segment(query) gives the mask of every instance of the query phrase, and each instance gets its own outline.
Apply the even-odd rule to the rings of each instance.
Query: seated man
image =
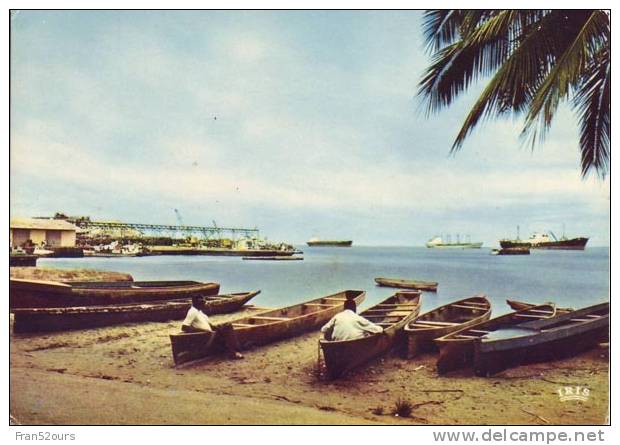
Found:
[[[354,300],[346,300],[344,306],[344,310],[336,315],[326,324],[320,329],[326,340],[334,341],[351,340],[361,338],[375,333],[379,333],[383,332],[383,328],[369,321],[356,313],[356,304]]]
[[[214,332],[218,335],[222,336],[227,350],[231,358],[240,359],[244,357],[239,351],[239,347],[234,329],[230,323],[226,323],[221,325],[211,325],[208,317],[204,311],[205,304],[203,297],[193,297],[191,306],[182,324],[181,328],[183,332]]]

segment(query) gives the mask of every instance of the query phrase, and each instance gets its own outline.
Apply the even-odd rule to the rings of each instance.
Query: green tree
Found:
[[[451,148],[451,153],[458,151],[466,138],[481,119],[493,118],[508,113],[524,114],[524,124],[521,137],[533,145],[543,139],[561,102],[569,101],[579,120],[581,171],[583,178],[593,171],[604,177],[608,171],[610,155],[610,86],[611,82],[610,21],[608,12],[597,10],[427,10],[424,15],[424,33],[428,52],[432,53],[432,60],[419,84],[419,94],[425,101],[429,115],[448,106],[475,81],[484,78],[490,79],[466,118]]]

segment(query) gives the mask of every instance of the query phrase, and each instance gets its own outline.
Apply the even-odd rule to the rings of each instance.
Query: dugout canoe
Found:
[[[402,337],[402,328],[419,314],[421,293],[417,291],[400,291],[360,313],[360,315],[383,328],[383,332],[352,340],[335,341],[324,339],[318,340],[323,353],[328,376],[332,379],[339,378],[349,371],[364,364],[377,357],[388,352]]]
[[[436,282],[403,279],[393,278],[387,278],[379,277],[374,280],[379,286],[410,289],[428,291],[437,291],[438,283]]]
[[[609,303],[606,302],[559,315],[553,318],[528,322],[514,327],[507,333],[498,330],[474,342],[474,372],[480,376],[490,376],[509,368],[523,364],[554,360],[574,355],[594,347],[599,343],[609,341]]]
[[[220,287],[219,283],[206,283],[194,281],[170,281],[80,282],[63,282],[17,279],[10,279],[10,308],[50,308],[80,306],[93,306],[136,303],[171,300],[183,298],[190,299],[195,296],[209,296],[218,294]]]
[[[167,321],[184,319],[191,305],[191,299],[180,299],[160,302],[152,302],[117,305],[47,308],[20,308],[14,309],[14,325],[13,329],[15,333],[46,332],[94,328],[129,323]],[[203,297],[205,301],[205,312],[209,315],[233,312],[239,309],[261,291],[248,292],[209,296]]]
[[[537,304],[507,299],[506,302],[513,310],[517,311],[522,310],[536,306]],[[573,308],[560,308],[556,307],[556,311],[557,315],[573,311]]]
[[[322,297],[288,307],[268,311],[238,319],[231,322],[239,346],[241,350],[296,336],[319,328],[337,313],[343,310],[344,304],[347,299],[354,300],[358,305],[365,299],[365,292],[360,290],[346,290],[341,292]],[[170,335],[173,359],[176,365],[199,359],[223,352],[225,348],[224,339],[215,333],[208,332],[188,333],[180,333]]]
[[[470,366],[473,364],[474,352],[474,343],[481,338],[493,331],[500,330],[506,332],[513,327],[523,323],[541,319],[550,318],[556,316],[556,309],[554,303],[549,303],[518,311],[509,313],[489,320],[470,327],[459,330],[434,340],[435,343],[439,349],[440,354],[437,361],[437,372],[441,374],[451,371]]]
[[[423,314],[405,326],[404,331],[406,343],[406,358],[412,358],[423,352],[436,351],[437,347],[433,340],[451,333],[480,323],[489,319],[491,315],[491,305],[485,295],[478,295],[450,303]]]

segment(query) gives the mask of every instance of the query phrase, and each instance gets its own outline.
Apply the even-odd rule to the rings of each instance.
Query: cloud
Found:
[[[596,223],[607,218],[609,181],[580,180],[574,121],[569,110],[563,109],[546,143],[532,152],[519,146],[520,121],[502,120],[480,127],[453,158],[448,155],[451,143],[476,92],[465,96],[452,108],[427,120],[415,112],[415,84],[428,61],[421,50],[417,14],[256,14],[252,13],[138,14],[109,13],[98,15],[55,14],[46,26],[28,26],[28,21],[46,14],[20,14],[25,27],[13,32],[11,172],[13,202],[25,207],[30,198],[78,207],[100,194],[102,214],[115,213],[116,218],[167,218],[165,203],[192,208],[186,223],[206,212],[226,212],[216,218],[223,224],[229,219],[250,226],[260,221],[284,234],[302,237],[303,225],[320,228],[324,224],[347,225],[369,240],[385,238],[386,223],[398,234],[417,230],[424,240],[434,225],[453,219],[475,228],[477,215],[489,211],[493,218],[510,220],[515,215],[536,220],[547,213],[551,203],[573,209]]]

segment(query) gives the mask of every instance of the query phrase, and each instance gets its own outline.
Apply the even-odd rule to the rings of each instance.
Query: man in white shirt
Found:
[[[203,312],[204,306],[204,299],[194,297],[192,300],[192,304],[182,324],[182,330],[185,332],[200,332],[204,331],[213,332],[208,316]]]
[[[383,332],[383,328],[373,323],[356,313],[356,304],[354,300],[346,300],[344,306],[344,310],[336,315],[326,324],[320,329],[326,340],[334,341],[351,340],[361,338],[375,333],[379,333]]]
[[[191,306],[182,324],[181,328],[183,332],[214,332],[218,335],[222,336],[227,350],[231,358],[240,359],[244,357],[239,351],[239,345],[235,334],[234,329],[230,323],[226,323],[221,325],[211,325],[208,317],[204,311],[205,307],[204,299],[201,297],[193,297]]]

